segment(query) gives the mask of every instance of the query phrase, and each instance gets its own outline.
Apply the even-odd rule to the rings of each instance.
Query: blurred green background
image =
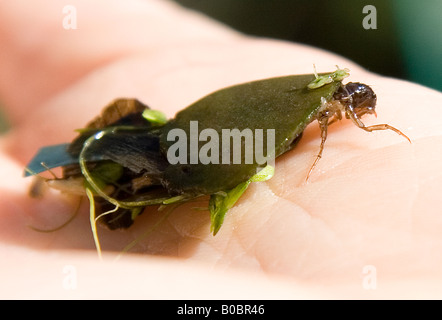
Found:
[[[174,0],[182,5],[204,13],[240,31],[248,34],[300,42],[331,51],[353,60],[371,71],[390,76],[411,80],[442,91],[442,0],[317,0]],[[377,29],[364,29],[362,22],[367,13],[362,12],[366,4],[376,7]]]

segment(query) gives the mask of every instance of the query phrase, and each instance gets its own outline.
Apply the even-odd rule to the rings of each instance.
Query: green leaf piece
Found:
[[[144,207],[136,207],[133,209],[131,209],[131,219],[134,220],[138,217],[138,215],[143,211]]]
[[[103,161],[98,164],[91,172],[91,177],[95,183],[100,189],[104,189],[108,185],[117,181],[123,174],[123,167],[116,163],[109,161]],[[85,187],[90,189],[96,191],[92,185],[85,179]]]
[[[267,165],[266,167],[246,181],[238,185],[234,188],[226,192],[220,192],[211,195],[209,203],[209,207],[211,220],[211,226],[210,230],[215,236],[223,224],[223,222],[227,211],[233,207],[237,201],[246,190],[251,182],[261,182],[269,180],[274,174],[274,167]]]
[[[143,111],[142,116],[153,125],[156,126],[160,126],[166,124],[168,121],[166,115],[162,112],[157,110],[147,109]]]
[[[345,78],[349,76],[349,69],[345,68],[341,70],[337,65],[337,70],[333,73],[318,75],[315,71],[315,75],[316,79],[310,82],[307,86],[310,89],[316,89],[336,81],[341,81]]]
[[[236,187],[227,192],[227,195],[225,196],[219,193],[211,195],[209,203],[209,208],[210,212],[211,222],[210,232],[215,236],[223,224],[224,218],[228,210],[233,207],[233,206],[243,193],[244,193],[251,181],[247,179],[247,181],[240,184]]]
[[[199,134],[207,129],[218,134],[222,139],[225,129],[236,129],[242,134],[250,130],[256,133],[258,129],[263,131],[262,156],[276,158],[294,147],[294,142],[302,133],[307,125],[313,121],[322,105],[323,101],[331,101],[336,90],[341,86],[341,82],[337,81],[324,85],[314,90],[307,89],[307,85],[316,79],[315,74],[307,74],[273,78],[245,83],[219,90],[199,100],[180,112],[159,129],[161,150],[169,150],[172,146],[176,148],[178,140],[167,139],[169,131],[177,129],[183,130],[187,139],[188,149],[190,137],[198,136],[191,129],[191,121],[197,121]],[[179,163],[166,167],[162,176],[167,182],[168,188],[179,194],[213,194],[221,190],[230,190],[255,175],[262,164],[257,162],[255,157],[251,163],[246,161],[246,153],[250,152],[256,155],[256,143],[257,139],[253,139],[255,148],[244,145],[244,152],[241,150],[241,163],[237,165],[223,164],[222,162],[205,164],[200,162],[191,165],[189,158],[186,163]],[[274,147],[267,143],[270,130],[274,130]],[[198,146],[208,146],[198,140]],[[232,147],[230,151],[232,158],[235,152]],[[335,77],[340,77],[338,72]]]
[[[268,165],[260,171],[249,179],[252,182],[261,182],[266,181],[272,178],[274,174],[275,170],[276,169],[272,166]]]

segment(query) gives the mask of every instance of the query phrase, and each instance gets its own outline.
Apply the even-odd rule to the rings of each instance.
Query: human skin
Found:
[[[415,84],[370,73],[352,62],[328,52],[298,44],[244,36],[210,20],[165,1],[93,1],[70,1],[77,10],[77,30],[63,29],[63,5],[57,1],[41,0],[36,4],[22,1],[2,2],[0,6],[0,96],[13,129],[0,139],[0,257],[0,297],[7,298],[245,298],[440,298],[442,281],[442,217],[439,200],[442,183],[441,121],[439,111],[442,101],[442,94]],[[366,124],[388,123],[406,133],[412,143],[391,131],[368,133],[343,120],[331,126],[322,158],[306,184],[305,178],[319,148],[320,132],[316,122],[309,125],[297,147],[277,160],[275,176],[270,181],[252,184],[234,208],[230,210],[219,233],[214,238],[209,231],[209,212],[192,209],[208,205],[203,200],[179,208],[115,263],[115,258],[127,244],[154,226],[165,213],[148,210],[126,231],[98,230],[104,255],[102,262],[98,260],[90,228],[88,204],[84,200],[76,218],[64,228],[52,233],[35,232],[29,226],[44,229],[54,228],[70,218],[79,198],[49,191],[40,199],[29,198],[28,191],[31,181],[22,177],[23,168],[41,146],[71,141],[75,136],[74,129],[80,128],[99,113],[104,105],[118,97],[134,97],[172,117],[176,112],[205,95],[228,85],[281,75],[311,73],[313,63],[320,72],[333,71],[337,65],[351,69],[349,80],[369,84],[378,95],[377,118],[370,116],[362,118]],[[74,275],[76,288],[68,280]]]

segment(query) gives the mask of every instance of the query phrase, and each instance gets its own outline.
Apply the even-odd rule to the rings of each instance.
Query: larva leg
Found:
[[[394,127],[387,124],[379,124],[366,127],[362,121],[353,113],[347,112],[348,115],[355,125],[364,130],[368,132],[370,132],[380,130],[391,130],[402,136],[408,140],[411,144],[411,141],[408,136],[407,136],[399,130]]]
[[[320,146],[319,151],[314,162],[311,167],[306,177],[305,181],[308,181],[309,178],[314,169],[321,158],[327,136],[327,131],[329,119],[328,117],[321,118],[323,119],[318,120],[320,126],[321,132],[321,142]]]

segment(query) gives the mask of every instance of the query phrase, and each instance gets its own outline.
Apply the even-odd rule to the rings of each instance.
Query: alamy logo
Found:
[[[71,5],[65,5],[62,10],[62,13],[65,15],[62,22],[63,28],[67,30],[73,30],[77,29],[77,10],[75,6]]]
[[[375,6],[373,5],[367,5],[363,7],[362,13],[367,14],[363,19],[362,24],[364,29],[368,30],[371,29],[377,29],[377,11]]]
[[[198,125],[198,121],[190,121],[189,126],[189,138],[185,130],[178,128],[173,129],[168,132],[167,141],[176,142],[170,146],[167,152],[167,158],[170,164],[251,164],[256,163],[260,165],[274,162],[275,154],[275,129],[256,129],[254,131],[248,128],[242,130],[236,129],[222,129],[220,133],[214,129],[208,128],[204,129],[199,132]],[[201,147],[199,142],[205,142]],[[264,138],[267,144],[264,147]]]

